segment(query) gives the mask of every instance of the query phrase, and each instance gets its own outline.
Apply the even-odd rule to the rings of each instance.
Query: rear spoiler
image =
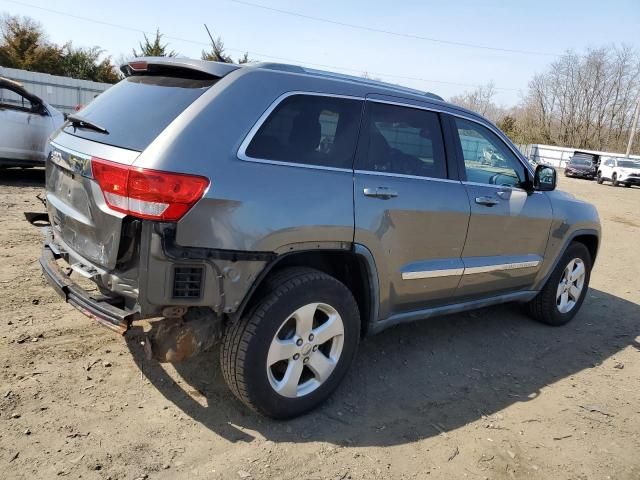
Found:
[[[155,70],[169,70],[173,69],[194,71],[209,76],[220,78],[241,67],[235,64],[191,59],[185,58],[163,57],[138,57],[122,65],[120,69],[125,76],[129,76],[138,74],[151,73]]]

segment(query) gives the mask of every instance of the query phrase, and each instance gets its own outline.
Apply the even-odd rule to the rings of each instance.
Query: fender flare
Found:
[[[595,237],[598,241],[596,255],[600,247],[601,240],[601,236],[599,231],[595,229],[577,229],[570,234],[565,241],[562,246],[559,253],[553,262],[547,273],[546,273],[542,279],[538,280],[535,286],[534,290],[541,290],[547,282],[549,278],[552,274],[571,243],[579,236],[588,235]],[[595,255],[592,261],[592,268],[595,261]]]
[[[244,314],[249,303],[265,279],[277,266],[283,260],[293,255],[304,252],[350,252],[356,255],[364,264],[366,271],[369,290],[369,318],[362,320],[366,323],[365,328],[365,332],[369,331],[369,326],[373,324],[378,319],[379,303],[379,279],[378,272],[373,255],[364,245],[353,243],[348,250],[337,248],[313,248],[299,249],[279,255],[267,263],[255,280],[236,311],[228,315],[231,320],[235,321]]]

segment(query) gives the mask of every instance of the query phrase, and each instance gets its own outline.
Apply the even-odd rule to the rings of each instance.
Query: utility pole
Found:
[[[627,158],[629,158],[633,142],[634,137],[636,132],[638,122],[638,118],[640,114],[640,96],[636,105],[632,125],[625,156]]]

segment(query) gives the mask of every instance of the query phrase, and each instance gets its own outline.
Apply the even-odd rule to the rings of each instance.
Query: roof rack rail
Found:
[[[261,62],[248,65],[255,68],[261,68],[281,71],[293,73],[299,73],[338,79],[348,81],[352,81],[373,86],[388,88],[416,95],[425,96],[440,101],[444,101],[443,98],[436,94],[406,87],[399,85],[357,76],[310,68],[295,65],[272,62]]]

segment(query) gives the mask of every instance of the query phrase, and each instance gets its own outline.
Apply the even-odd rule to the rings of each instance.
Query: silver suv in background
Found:
[[[288,65],[266,63],[241,66],[183,59],[139,58],[123,67],[127,77],[74,116],[52,140],[46,183],[50,231],[40,260],[46,277],[65,300],[112,329],[124,333],[135,319],[154,318],[146,346],[149,354],[163,361],[178,361],[221,341],[221,367],[231,391],[250,408],[274,418],[294,417],[313,408],[329,396],[345,376],[361,338],[398,324],[505,302],[525,302],[533,318],[551,325],[563,325],[574,317],[584,299],[600,241],[600,224],[594,207],[556,189],[556,170],[540,165],[534,170],[503,133],[481,116],[449,104],[436,95],[372,81]],[[65,271],[92,279],[102,293],[98,296],[83,290]],[[493,151],[501,162],[482,162],[483,151]]]

